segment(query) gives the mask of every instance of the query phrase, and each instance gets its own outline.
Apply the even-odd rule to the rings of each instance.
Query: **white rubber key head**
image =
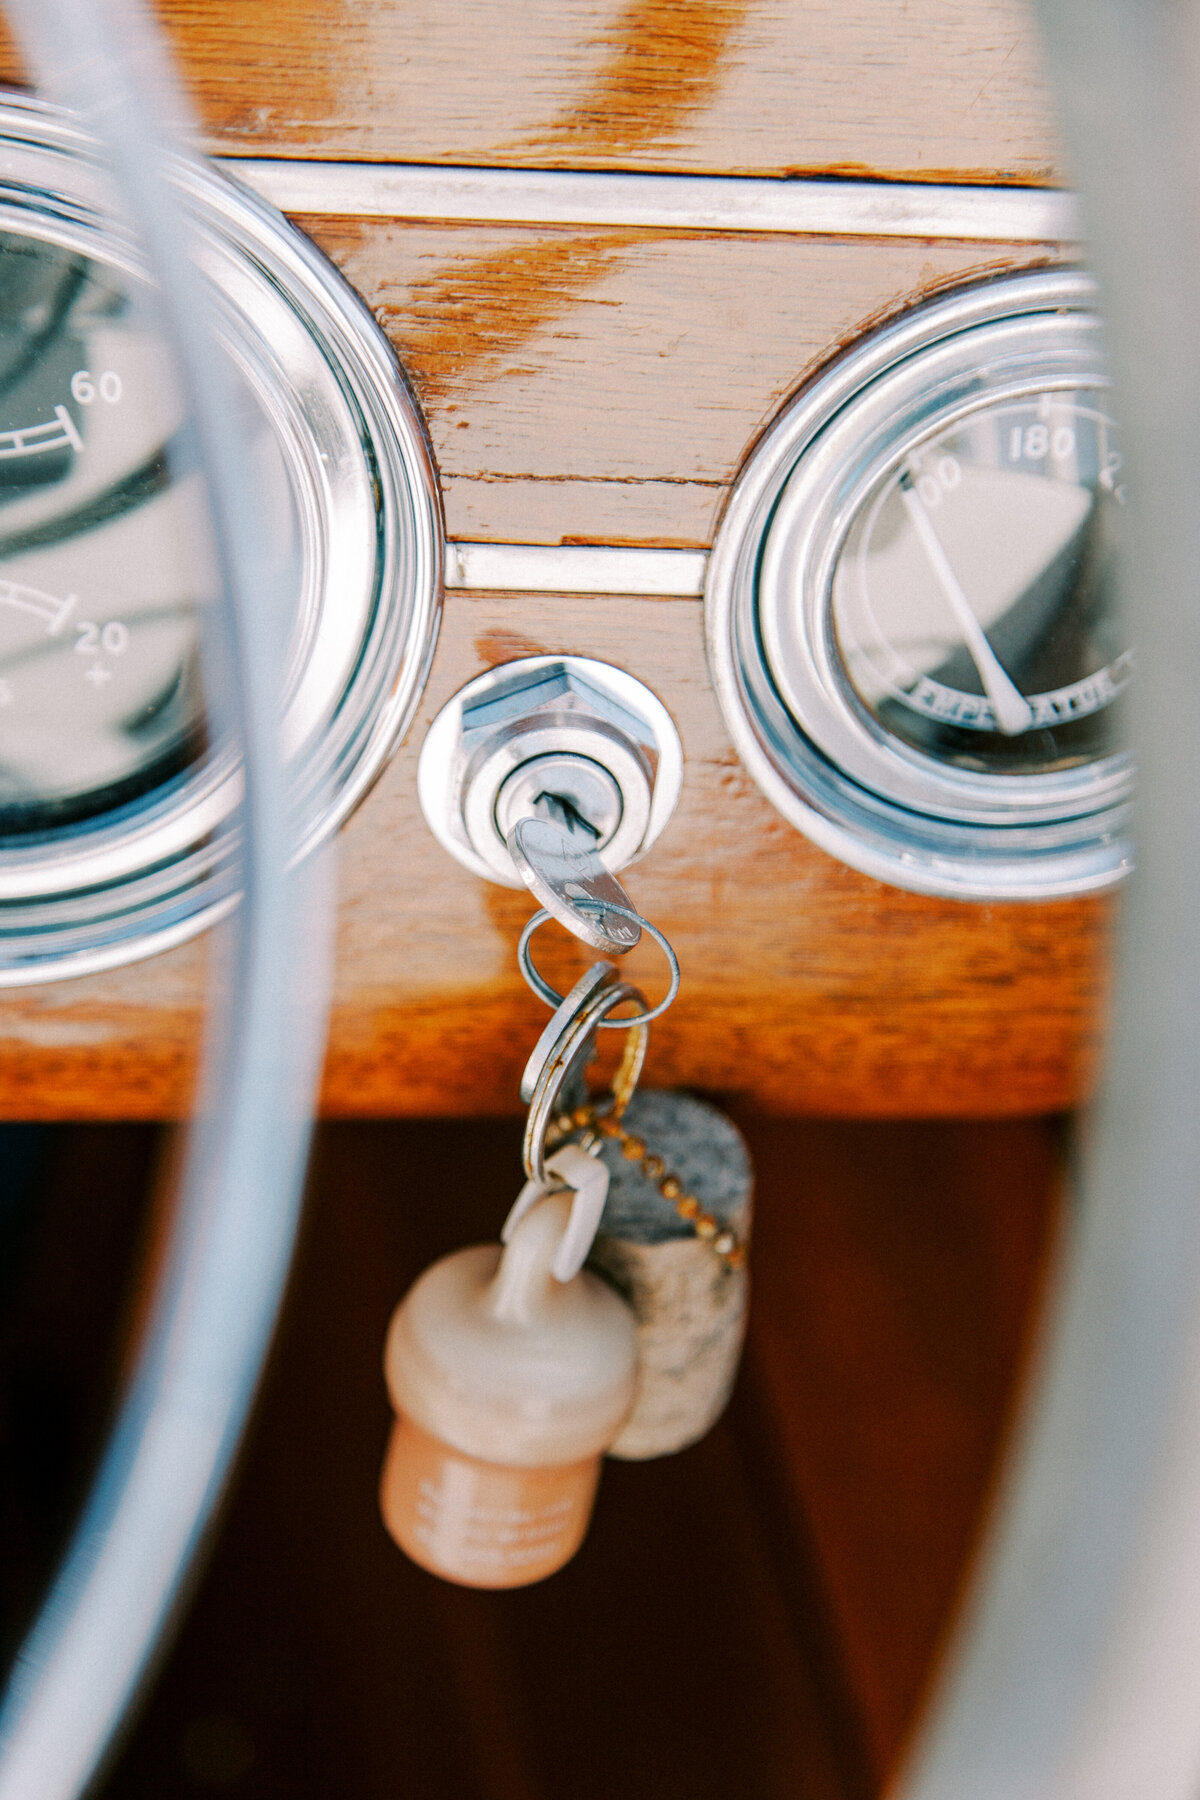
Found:
[[[509,1244],[519,1223],[537,1201],[544,1197],[551,1190],[534,1180],[530,1180],[525,1183],[504,1222],[500,1235],[502,1244]]]
[[[574,1193],[569,1221],[552,1264],[552,1273],[561,1284],[570,1281],[584,1265],[600,1223],[608,1190],[609,1176],[606,1165],[574,1144],[566,1144],[546,1161],[546,1170]],[[535,1204],[552,1190],[531,1179],[522,1188],[502,1227],[501,1242],[508,1245],[521,1221]]]

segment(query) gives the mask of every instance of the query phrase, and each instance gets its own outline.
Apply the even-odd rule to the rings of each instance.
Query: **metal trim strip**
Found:
[[[609,546],[551,546],[458,541],[446,543],[445,588],[461,590],[689,598],[702,598],[708,559],[707,551]]]
[[[1081,229],[1077,196],[1066,190],[831,179],[640,174],[225,157],[222,167],[285,213],[509,224],[641,228],[652,230],[1029,242],[1079,241]]]

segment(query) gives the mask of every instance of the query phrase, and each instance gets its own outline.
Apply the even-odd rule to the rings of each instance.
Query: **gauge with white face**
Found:
[[[204,712],[197,667],[197,608],[213,602],[215,583],[200,476],[178,464],[182,420],[166,358],[124,279],[92,257],[21,234],[0,232],[0,836],[17,839],[97,816],[155,790],[202,754]],[[275,487],[287,493],[278,453],[260,422],[261,453],[274,464]],[[294,515],[286,504],[265,513],[295,539]]]
[[[727,720],[747,764],[782,812],[825,847],[857,867],[899,885],[964,897],[1042,897],[1110,886],[1129,864],[1125,813],[1132,780],[1122,704],[1135,667],[1116,601],[1115,565],[1127,492],[1091,283],[1077,272],[1048,271],[998,280],[944,297],[865,339],[790,403],[740,476],[710,562],[706,601],[711,664]]]
[[[209,734],[199,654],[204,617],[220,597],[204,484],[146,274],[108,207],[103,175],[86,138],[50,108],[16,103],[0,109],[0,985],[102,967],[159,949],[197,930],[232,900],[237,866],[231,834],[219,830],[238,804],[236,758]],[[229,362],[238,434],[250,455],[265,577],[258,604],[276,611],[287,654],[283,730],[307,847],[333,831],[374,779],[412,714],[428,669],[440,608],[442,530],[436,485],[418,412],[378,326],[324,258],[272,209],[211,172],[182,171],[178,182],[196,223],[196,250],[214,296],[220,354]]]
[[[1115,604],[1114,555],[1124,490],[1119,435],[1102,393],[1050,391],[979,407],[952,426],[923,439],[899,457],[857,514],[834,568],[831,615],[835,643],[851,690],[870,715],[894,739],[947,765],[994,773],[1046,772],[1078,766],[1121,748],[1119,699],[1133,672]]]

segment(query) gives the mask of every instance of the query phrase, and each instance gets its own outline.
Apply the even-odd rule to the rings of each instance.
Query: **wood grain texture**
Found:
[[[528,902],[467,877],[432,842],[415,800],[415,759],[426,724],[450,693],[483,667],[546,648],[611,659],[647,679],[679,720],[689,758],[685,801],[636,879],[635,895],[676,941],[686,969],[685,995],[654,1036],[655,1078],[741,1092],[777,1110],[853,1114],[1011,1114],[1064,1106],[1088,1088],[1097,1026],[1107,912],[1097,903],[1028,908],[969,908],[885,890],[811,848],[761,799],[738,762],[717,713],[704,665],[699,605],[640,600],[453,596],[431,686],[410,741],[344,837],[339,974],[323,1103],[332,1114],[465,1114],[516,1109],[518,1072],[545,1015],[517,978],[512,951]],[[389,329],[428,415],[452,534],[477,540],[705,545],[741,460],[789,391],[864,328],[943,286],[1056,255],[1053,247],[423,225],[340,219],[306,221]],[[11,994],[0,1001],[0,1110],[10,1116],[161,1117],[187,1109],[206,959],[203,944],[109,976]],[[173,15],[187,34],[219,16],[232,34],[279,35],[281,15],[264,8],[179,6]],[[396,15],[368,6],[343,24],[389,28]],[[297,44],[307,43],[303,5],[285,16]]]
[[[372,307],[397,349],[428,419],[445,495],[448,535],[471,540],[707,545],[737,468],[784,398],[846,343],[871,326],[945,287],[1054,259],[1054,247],[604,231],[402,225],[377,220],[301,220]]]
[[[507,0],[238,0],[159,0],[159,8],[200,113],[208,148],[248,154],[472,164],[772,173],[880,173],[891,178],[1043,182],[1053,177],[1059,157],[1030,9],[1018,0],[759,0],[528,0],[516,14]],[[10,81],[19,72],[9,55],[2,72]]]
[[[379,1373],[379,1346],[394,1301],[431,1258],[493,1235],[515,1187],[519,1139],[515,1122],[336,1124],[319,1133],[304,1236],[271,1366],[215,1554],[166,1668],[98,1800],[158,1800],[181,1792],[180,1762],[195,1787],[219,1785],[222,1740],[247,1745],[254,1758],[234,1790],[246,1800],[397,1800],[396,1769],[422,1800],[858,1800],[878,1794],[915,1717],[988,1502],[1056,1238],[1059,1137],[1055,1121],[870,1125],[742,1117],[758,1176],[758,1220],[748,1352],[731,1408],[713,1434],[680,1457],[605,1468],[592,1530],[578,1559],[553,1580],[520,1594],[472,1594],[429,1580],[395,1552],[377,1520],[374,1489],[390,1416]],[[76,1156],[74,1205],[83,1229],[98,1230],[83,1155]],[[14,1523],[44,1529],[46,1502],[31,1480]],[[79,1329],[63,1306],[55,1356]],[[57,1254],[60,1286],[83,1278]]]
[[[791,1528],[814,1552],[839,1658],[862,1720],[877,1792],[893,1773],[929,1689],[984,1522],[1052,1273],[1059,1218],[1062,1142],[1054,1123],[856,1125],[747,1121],[760,1190],[747,1375],[762,1404],[764,1451],[789,1491]]]
[[[688,762],[682,801],[658,845],[629,875],[630,891],[675,943],[685,971],[680,1001],[654,1029],[648,1080],[742,1094],[773,1110],[848,1115],[1002,1116],[1060,1108],[1088,1090],[1100,1016],[1108,908],[1098,901],[975,907],[890,890],[832,861],[789,827],[757,792],[728,741],[707,677],[699,602],[451,595],[432,680],[411,738],[343,835],[338,978],[323,1103],[331,1114],[422,1116],[516,1111],[520,1070],[546,1015],[516,972],[515,941],[531,907],[527,895],[493,887],[462,871],[430,836],[416,801],[415,764],[426,726],[446,698],[482,668],[520,654],[566,650],[618,660],[657,691],[679,726]],[[0,1109],[9,1116],[156,1117],[185,1109],[206,959],[202,941],[122,972],[6,994],[0,1004]],[[578,948],[548,930],[541,956],[552,979],[580,970]],[[638,948],[628,965],[652,993],[662,989],[655,953]]]
[[[515,1124],[339,1124],[319,1134],[301,1247],[262,1395],[211,1562],[164,1670],[94,1800],[159,1800],[225,1790],[244,1800],[661,1800],[868,1800],[851,1703],[833,1663],[815,1572],[772,1498],[787,1477],[776,1461],[766,1482],[750,1479],[738,1442],[739,1405],[702,1443],[674,1458],[605,1466],[595,1518],[580,1555],[552,1580],[509,1593],[470,1591],[431,1579],[397,1552],[381,1525],[375,1496],[390,1414],[378,1363],[383,1333],[398,1296],[433,1257],[495,1235],[520,1167]]]

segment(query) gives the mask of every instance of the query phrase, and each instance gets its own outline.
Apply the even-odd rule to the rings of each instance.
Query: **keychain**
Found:
[[[481,1245],[446,1256],[421,1275],[393,1315],[384,1351],[385,1376],[396,1417],[381,1481],[381,1511],[390,1534],[415,1562],[449,1579],[481,1588],[525,1585],[552,1573],[574,1554],[588,1525],[603,1452],[615,1438],[633,1402],[637,1369],[637,1326],[630,1307],[605,1279],[584,1267],[602,1213],[609,1179],[605,1164],[571,1142],[548,1154],[543,1130],[532,1152],[526,1181],[502,1229],[502,1245]],[[595,965],[561,1004],[532,1056],[525,1078],[537,1098],[530,1115],[549,1119],[590,1055],[595,1025],[629,1000],[644,1009],[642,997],[608,963]],[[634,1030],[623,1066],[634,1081],[644,1053],[644,1033]]]
[[[715,1107],[689,1094],[661,1091],[639,1092],[619,1117],[586,1105],[572,1114],[572,1129],[597,1130],[610,1178],[602,1224],[589,1255],[589,1266],[606,1276],[631,1304],[638,1322],[639,1381],[635,1406],[608,1452],[633,1461],[672,1453],[702,1438],[724,1410],[737,1372],[745,1331],[748,1296],[746,1250],[752,1210],[752,1171],[748,1151],[738,1129]]]
[[[632,1461],[673,1453],[702,1437],[724,1410],[735,1378],[745,1333],[748,1292],[746,1253],[752,1210],[752,1171],[747,1148],[735,1125],[715,1107],[690,1095],[660,1091],[634,1095],[650,1022],[669,1006],[678,992],[680,967],[663,933],[634,911],[623,888],[593,853],[546,819],[527,819],[517,822],[507,841],[514,863],[544,908],[526,924],[517,954],[526,982],[550,1004],[561,1004],[531,960],[531,938],[549,914],[593,947],[623,955],[647,930],[666,954],[672,975],[666,997],[657,1007],[630,1019],[604,1021],[636,1028],[607,1102],[575,1104],[545,1125],[530,1078],[539,1061],[536,1050],[522,1086],[522,1098],[532,1102],[526,1134],[526,1162],[543,1129],[551,1145],[576,1136],[604,1158],[611,1178],[603,1221],[589,1260],[630,1301],[638,1321],[639,1380],[636,1404],[609,1453]],[[605,963],[588,972],[561,1007],[592,993]]]
[[[385,1374],[396,1417],[382,1477],[381,1508],[390,1533],[412,1559],[445,1578],[480,1587],[510,1587],[536,1581],[560,1568],[576,1551],[589,1521],[602,1453],[613,1440],[631,1405],[636,1377],[636,1326],[628,1306],[604,1280],[582,1268],[603,1205],[607,1171],[576,1146],[569,1145],[547,1165],[549,1175],[580,1186],[560,1194],[528,1183],[505,1226],[503,1250],[485,1244],[444,1257],[421,1276],[393,1316],[385,1350]]]
[[[526,819],[509,836],[512,858],[545,907],[526,925],[517,952],[524,976],[554,1009],[523,1074],[525,1184],[504,1222],[501,1245],[479,1245],[444,1258],[420,1276],[392,1317],[385,1352],[385,1375],[396,1417],[383,1470],[380,1505],[390,1535],[415,1561],[450,1580],[480,1587],[513,1587],[542,1579],[570,1560],[587,1530],[603,1453],[639,1460],[679,1449],[707,1431],[728,1399],[744,1334],[750,1162],[737,1129],[712,1106],[679,1093],[635,1094],[652,1022],[672,1002],[679,987],[679,965],[666,938],[637,912],[598,858],[545,819]],[[622,955],[647,931],[661,945],[672,969],[667,997],[652,1009],[607,959],[596,963],[560,998],[532,964],[533,933],[552,914],[592,946]],[[583,1079],[602,1028],[626,1032],[624,1052],[607,1095],[589,1098]]]

